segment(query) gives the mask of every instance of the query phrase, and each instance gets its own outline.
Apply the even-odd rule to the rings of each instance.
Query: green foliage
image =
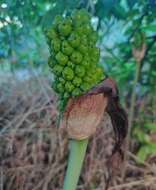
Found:
[[[55,76],[54,86],[54,90],[59,94],[62,101],[70,96],[76,96],[80,95],[84,93],[98,83],[104,78],[104,74],[102,68],[98,66],[100,55],[99,49],[96,46],[97,37],[96,39],[91,36],[96,34],[92,27],[90,21],[90,14],[84,9],[76,10],[72,12],[71,16],[62,17],[60,16],[56,16],[52,26],[46,33],[47,38],[47,42],[49,45],[50,53],[51,55],[49,59],[49,65],[52,71]],[[84,76],[91,79],[88,81],[84,80]],[[80,29],[85,31],[82,33],[79,32]],[[90,75],[93,71],[94,69],[94,74]],[[85,41],[82,40],[85,38]]]
[[[151,135],[154,134],[156,134],[156,123],[145,123],[144,125],[140,127],[139,126],[135,126],[137,127],[135,128],[133,134],[136,139],[140,145],[140,147],[137,153],[138,162],[141,163],[143,163],[148,157],[149,156],[156,153],[156,141],[153,140]]]
[[[148,25],[142,28],[143,31],[146,32],[156,32],[156,25],[154,24],[150,24],[152,25]]]

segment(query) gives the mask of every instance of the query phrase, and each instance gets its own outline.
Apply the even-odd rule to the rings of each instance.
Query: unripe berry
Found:
[[[104,76],[104,73],[102,68],[101,67],[97,67],[96,69],[96,73],[98,80],[102,80]]]
[[[46,34],[47,38],[51,40],[52,39],[54,39],[58,37],[56,30],[53,28],[51,28],[51,30],[50,28]]]
[[[82,82],[82,79],[79,77],[74,77],[73,84],[77,87],[79,87]]]
[[[63,67],[57,64],[57,65],[54,66],[53,69],[54,74],[58,75],[58,76],[62,73],[63,69]]]
[[[81,44],[86,45],[88,45],[88,40],[87,36],[82,33],[80,37],[81,37]]]
[[[75,30],[74,30],[77,34],[81,36],[83,33],[83,26],[79,25],[81,26],[75,26]]]
[[[80,9],[82,10],[77,10],[73,12],[72,17],[74,20],[76,25],[78,25],[85,24],[90,22],[90,16],[88,12],[87,13],[85,9]]]
[[[52,40],[51,43],[51,47],[53,51],[58,52],[60,51],[61,43],[59,39],[54,39],[56,40]]]
[[[81,53],[85,55],[88,50],[88,47],[86,45],[82,44],[80,44],[78,48],[78,49]]]
[[[75,68],[75,64],[73,62],[69,61],[67,62],[67,66],[73,69]]]
[[[67,63],[68,59],[68,57],[62,53],[60,52],[56,55],[56,59],[61,65],[65,65]]]
[[[66,37],[67,36],[71,33],[72,29],[71,24],[65,21],[63,21],[63,22],[59,24],[58,29],[58,30],[61,35]]]
[[[83,77],[85,74],[85,68],[82,66],[76,66],[75,71],[75,73],[78,75],[76,76]]]
[[[71,47],[67,41],[63,41],[62,44],[62,52],[66,55],[71,55],[72,51],[73,53],[73,48]]]
[[[86,68],[84,69],[89,69],[90,65],[90,61],[86,59],[84,59],[82,63],[82,65]]]
[[[64,99],[66,99],[70,97],[70,93],[66,92],[65,92],[63,96]]]
[[[60,79],[58,79],[60,83],[65,84],[66,80],[64,78],[60,77],[58,78]]]
[[[88,91],[90,89],[90,85],[87,83],[83,82],[80,87],[83,91]]]
[[[72,80],[74,76],[74,74],[73,70],[69,67],[65,67],[65,68],[62,73],[64,78],[67,80]]]
[[[61,15],[56,15],[53,23],[53,27],[56,29],[60,23],[62,23],[63,18],[62,17]]]
[[[85,81],[83,82],[87,82],[89,84],[93,83],[92,82],[92,78],[89,76],[85,76],[83,80]]]
[[[70,82],[66,82],[65,87],[66,91],[68,92],[72,92],[73,88],[74,90],[74,85]]]
[[[98,35],[97,32],[93,31],[89,36],[89,39],[90,45],[93,45],[91,46],[95,45],[98,39]]]
[[[71,56],[72,57],[70,57],[72,62],[76,63],[80,63],[82,61],[82,57],[81,53],[77,52],[79,51],[74,51]]]
[[[74,33],[72,33],[68,39],[69,42],[72,47],[75,48],[79,46],[80,42],[80,38],[78,34]]]
[[[79,88],[75,88],[72,92],[72,96],[75,96],[73,97],[78,96],[82,94],[82,92]]]
[[[91,35],[92,29],[90,25],[88,24],[89,25],[85,25],[83,28],[83,34],[87,35]]]
[[[62,94],[64,93],[64,87],[62,83],[58,83],[56,87],[58,92]]]

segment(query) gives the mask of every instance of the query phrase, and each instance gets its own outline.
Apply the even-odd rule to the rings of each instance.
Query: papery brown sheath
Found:
[[[115,135],[115,145],[113,149],[111,158],[109,161],[110,164],[115,167],[118,165],[117,160],[123,160],[124,156],[123,151],[123,147],[128,127],[128,122],[127,115],[123,108],[122,108],[120,104],[119,95],[116,83],[111,78],[107,78],[100,83],[89,91],[84,95],[69,100],[64,113],[63,122],[62,122],[66,129],[68,134],[69,138],[74,139],[81,140],[89,137],[95,133],[97,127],[100,123],[103,117],[103,113],[106,112],[109,114],[113,127]],[[120,157],[119,159],[116,157]]]
[[[120,103],[118,90],[114,80],[108,78],[104,80],[100,83],[100,84],[93,88],[84,95],[81,96],[76,98],[70,99],[66,107],[64,114],[64,123],[67,128],[71,128],[72,125],[73,129],[75,124],[77,128],[76,130],[82,126],[83,129],[79,129],[81,130],[76,132],[81,134],[77,134],[74,136],[71,131],[68,131],[69,135],[69,138],[73,138],[81,140],[82,139],[87,138],[95,132],[97,126],[100,122],[102,119],[102,117],[105,110],[110,116],[114,130],[116,143],[113,152],[119,151],[122,156],[122,152],[121,147],[124,140],[126,136],[128,127],[128,122],[127,115],[123,108],[121,107]],[[82,133],[84,132],[85,133],[85,125],[89,125],[91,126],[87,135]],[[87,117],[90,117],[90,121],[88,121]],[[93,117],[95,118],[91,118],[91,116]]]

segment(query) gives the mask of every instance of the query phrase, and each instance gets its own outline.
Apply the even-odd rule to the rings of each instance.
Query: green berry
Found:
[[[81,36],[83,33],[83,26],[76,26],[75,31],[77,34]]]
[[[92,81],[92,85],[93,83],[94,85],[98,83],[99,82],[98,77],[99,76],[95,73],[93,74],[92,72],[92,78],[91,76]]]
[[[72,80],[74,76],[74,74],[73,70],[69,67],[65,67],[65,70],[64,68],[62,75],[63,73],[63,77],[67,80]]]
[[[82,62],[82,65],[87,69],[91,68],[90,67],[90,60],[86,58],[84,58]]]
[[[75,24],[79,25],[88,23],[89,21],[90,23],[90,16],[88,12],[87,13],[85,9],[80,9],[82,10],[77,10],[73,12],[72,17],[75,21]]]
[[[62,52],[66,55],[71,55],[72,51],[73,53],[73,48],[71,47],[67,41],[63,41],[62,44]]]
[[[66,80],[64,78],[60,77],[58,78],[60,79],[58,79],[60,83],[65,84]]]
[[[76,66],[75,73],[78,75],[76,76],[83,77],[85,74],[85,68],[82,66]]]
[[[82,57],[81,53],[77,52],[79,51],[74,51],[71,56],[70,59],[71,57],[71,61],[73,61],[75,63],[80,63],[82,61]]]
[[[73,88],[74,90],[74,85],[70,82],[66,82],[65,87],[66,91],[68,92],[72,92]]]
[[[93,35],[91,34],[92,32],[92,27],[88,24],[89,25],[84,25],[83,30],[83,34],[88,35]]]
[[[88,91],[90,89],[90,85],[87,83],[83,82],[80,87],[84,92]]]
[[[86,45],[82,44],[81,43],[78,49],[81,53],[85,55],[88,50],[88,47]]]
[[[85,81],[83,82],[87,82],[89,84],[93,83],[92,82],[92,80],[90,76],[85,76],[83,80]]]
[[[72,29],[72,27],[70,23],[65,21],[63,21],[63,22],[59,24],[58,29],[58,30],[61,35],[66,37],[67,36],[71,33]]]
[[[67,66],[73,69],[74,69],[75,66],[74,63],[73,63],[70,61],[68,61],[67,64]]]
[[[104,77],[104,73],[102,68],[98,67],[96,69],[96,73],[98,80],[102,80]]]
[[[82,92],[79,88],[75,88],[72,92],[72,96],[75,96],[73,97],[78,96],[82,94]]]
[[[56,29],[58,29],[58,25],[62,23],[63,19],[64,18],[60,15],[56,15],[54,20],[53,25],[54,29],[58,30]]]
[[[50,28],[46,34],[47,38],[52,39],[50,40],[57,38],[58,36],[56,30],[53,28],[51,28],[51,30]]]
[[[96,64],[99,60],[100,56],[100,52],[99,48],[95,47],[93,47],[89,49],[89,53],[91,58],[91,62],[94,64]]]
[[[81,44],[86,45],[88,45],[88,39],[86,35],[81,35]]]
[[[60,52],[56,55],[56,59],[61,65],[65,65],[68,61],[68,57],[62,53]]]
[[[93,48],[90,48],[90,53],[92,57],[96,57],[99,58],[100,56],[100,52],[99,48],[95,47],[91,47]]]
[[[57,66],[56,64],[53,68],[53,72],[57,75],[60,75],[62,73],[63,69],[63,67],[57,64]]]
[[[90,45],[94,46],[96,43],[98,39],[98,35],[97,32],[93,31],[89,36],[89,39]]]
[[[62,83],[58,83],[56,87],[59,94],[60,92],[61,94],[64,93],[64,85]]]
[[[73,84],[77,87],[79,87],[82,82],[82,79],[78,77],[74,77]]]
[[[66,99],[70,97],[70,93],[66,92],[65,92],[63,96],[64,99]]]
[[[61,43],[59,39],[54,39],[56,40],[52,40],[51,44],[52,48],[52,50],[56,51],[54,52],[59,52],[60,50]]]
[[[72,47],[75,48],[79,46],[80,42],[80,38],[78,34],[74,33],[72,33],[68,39],[69,42]]]
[[[72,26],[73,22],[72,24],[72,18],[69,16],[67,16],[64,21],[65,23],[71,26]]]

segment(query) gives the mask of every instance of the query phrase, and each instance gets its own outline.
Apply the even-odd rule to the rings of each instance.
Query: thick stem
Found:
[[[70,144],[70,153],[68,163],[68,167],[67,169],[65,178],[64,183],[63,190],[76,190],[76,188],[79,178],[82,166],[86,151],[88,142],[88,139],[84,139],[86,140],[71,140],[69,146]]]

